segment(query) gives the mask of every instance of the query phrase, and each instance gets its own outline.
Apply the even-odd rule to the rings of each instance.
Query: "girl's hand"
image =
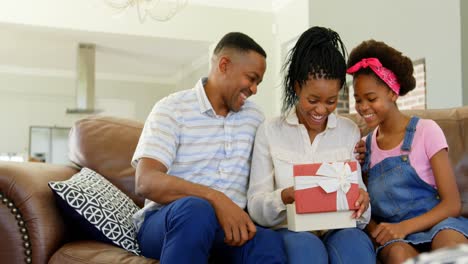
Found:
[[[354,153],[356,153],[355,159],[361,164],[363,164],[365,160],[366,150],[366,145],[364,140],[363,142],[362,138],[358,143],[357,142],[354,149]]]
[[[281,193],[281,197],[284,204],[290,204],[294,202],[295,201],[294,192],[294,188],[292,185],[291,187],[283,189]]]
[[[375,240],[375,241],[381,245],[383,245],[389,241],[397,239],[403,239],[407,236],[409,232],[406,231],[407,229],[404,223],[400,222],[401,223],[382,223],[378,224],[376,228],[370,233],[371,235]]]
[[[356,202],[355,203],[356,206],[359,206],[358,210],[353,213],[352,218],[358,218],[368,209],[370,200],[368,193],[363,189],[361,187],[359,190],[359,196]]]

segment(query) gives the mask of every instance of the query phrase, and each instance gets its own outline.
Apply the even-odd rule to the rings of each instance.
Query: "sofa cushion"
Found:
[[[133,120],[122,118],[103,116],[90,116],[77,121],[73,126],[70,132],[69,139],[69,157],[72,162],[81,168],[86,167],[91,169],[102,175],[113,184],[125,193],[138,205],[142,207],[144,203],[143,197],[136,195],[134,190],[135,186],[135,170],[131,165],[131,160],[140,136],[143,127],[143,123]]]
[[[77,224],[81,232],[85,232],[87,236],[93,239],[114,244],[123,248],[139,256],[140,252],[136,238],[136,232],[132,220],[133,214],[140,209],[131,199],[103,177],[95,172],[87,168],[83,168],[80,172],[76,174],[69,179],[64,181],[49,182],[49,186],[53,190],[57,197],[58,204],[63,208],[62,212],[69,218],[73,219],[72,223]]]
[[[65,244],[53,254],[48,263],[51,264],[81,264],[85,263],[92,264],[117,263],[134,264],[157,264],[159,261],[141,256],[137,256],[117,247],[95,241],[87,240],[80,241],[76,241]]]

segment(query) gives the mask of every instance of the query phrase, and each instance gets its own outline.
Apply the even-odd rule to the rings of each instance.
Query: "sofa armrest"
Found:
[[[2,234],[0,241],[0,259],[6,263],[47,263],[52,254],[61,246],[65,238],[65,226],[55,202],[54,196],[47,183],[51,181],[64,180],[69,178],[78,171],[71,167],[39,163],[0,162],[0,234]]]

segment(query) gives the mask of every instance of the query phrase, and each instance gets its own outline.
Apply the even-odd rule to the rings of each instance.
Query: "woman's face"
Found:
[[[328,115],[336,109],[340,87],[340,80],[319,78],[319,79],[310,78],[304,85],[300,86],[296,82],[295,90],[298,97],[298,101],[296,108],[299,122],[305,125],[308,130],[323,131],[326,127]]]
[[[371,75],[361,74],[353,79],[354,89],[354,97],[356,102],[355,107],[356,111],[362,116],[369,127],[375,127],[385,120],[389,111],[395,108],[395,101],[399,97],[385,85],[378,81],[375,76]]]

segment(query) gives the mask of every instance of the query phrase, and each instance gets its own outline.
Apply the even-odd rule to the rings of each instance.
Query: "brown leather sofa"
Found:
[[[143,124],[135,121],[109,117],[90,117],[76,122],[70,134],[70,159],[76,166],[63,166],[35,163],[0,162],[0,258],[3,263],[125,263],[158,263],[158,261],[136,256],[116,246],[88,240],[74,240],[72,235],[76,228],[73,223],[66,223],[55,203],[54,197],[47,184],[49,181],[66,180],[78,171],[80,167],[89,167],[104,176],[131,197],[139,206],[143,206],[143,199],[134,193],[134,170],[130,165],[130,160],[137,143]],[[447,138],[450,149],[450,158],[455,171],[463,201],[463,215],[468,216],[468,106],[452,109],[407,111],[407,113],[435,120],[442,128]],[[369,131],[362,120],[355,115],[347,115],[359,125],[363,134]]]

